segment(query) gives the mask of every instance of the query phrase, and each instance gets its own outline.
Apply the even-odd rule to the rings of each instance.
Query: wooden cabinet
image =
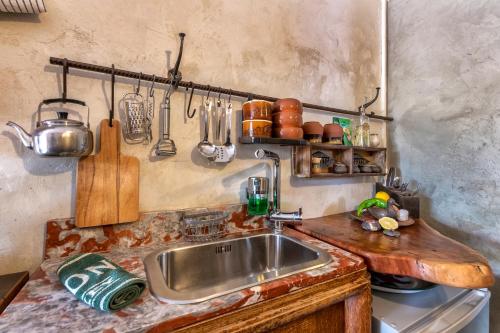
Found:
[[[306,178],[336,177],[338,178],[364,176],[376,176],[385,175],[386,163],[386,148],[369,148],[327,144],[324,143],[320,144],[310,144],[302,146],[292,146],[292,175],[297,177]],[[338,174],[331,171],[327,173],[314,173],[312,170],[312,157],[314,153],[319,151],[329,156],[333,163],[340,162],[346,165],[348,169],[347,173]],[[357,164],[360,159],[368,161],[371,164],[378,166],[381,172],[369,172],[371,173],[361,172],[357,173],[353,172],[353,167]]]
[[[369,276],[366,269],[358,271],[274,298],[260,302],[255,304],[181,329],[176,332],[280,332],[291,332],[308,333],[319,332],[323,333],[332,332],[367,333],[371,332],[371,297]]]

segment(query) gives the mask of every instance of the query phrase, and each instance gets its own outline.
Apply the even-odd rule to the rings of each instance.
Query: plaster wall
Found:
[[[36,17],[0,15],[0,71],[2,75],[0,99],[0,124],[12,119],[29,129],[33,128],[34,113],[41,99],[59,96],[61,88],[61,69],[49,65],[49,56],[64,57],[75,60],[127,69],[166,76],[168,66],[175,62],[178,48],[178,34],[181,30],[187,34],[181,68],[183,79],[274,96],[295,97],[307,102],[354,110],[380,83],[380,3],[374,0],[252,1],[213,0],[195,1],[149,0],[65,1],[45,0],[49,12]],[[10,128],[3,127],[0,132],[0,274],[23,269],[33,270],[41,261],[45,220],[51,218],[73,216],[76,159],[42,159],[23,147]],[[195,148],[200,139],[198,115],[190,120],[184,118],[185,94],[183,88],[172,96],[172,135],[179,152],[175,157],[153,162],[149,154],[153,144],[147,146],[122,144],[122,152],[136,156],[141,160],[140,185],[140,210],[145,211],[206,206],[245,201],[244,191],[247,176],[270,175],[270,163],[254,159],[255,146],[237,146],[237,159],[226,166],[211,166],[199,156]],[[289,209],[304,207],[304,217],[313,217],[353,209],[360,200],[371,194],[373,179],[304,180],[290,179],[290,148],[265,147],[278,152],[283,160],[282,185],[282,208]],[[108,77],[72,71],[69,77],[69,96],[87,101],[90,107],[92,131],[96,132],[99,121],[108,115],[110,86]],[[132,81],[118,78],[116,89],[118,100],[124,93],[132,91]],[[316,119],[324,123],[331,121],[331,114],[306,111],[304,121]],[[385,135],[383,124],[374,122],[375,129]],[[156,141],[158,126],[156,116],[153,131]],[[201,104],[199,95],[192,100],[197,107]],[[156,89],[157,103],[163,91]],[[379,104],[371,110],[382,113]]]
[[[499,92],[500,80],[500,2],[492,0],[465,1],[418,1],[392,0],[388,2],[389,76],[389,100],[388,113],[396,119],[388,128],[389,145],[391,149],[390,162],[400,168],[404,179],[418,181],[421,185],[423,216],[442,232],[478,250],[488,258],[496,276],[500,275],[500,172],[500,96]],[[493,299],[490,314],[497,314],[500,308],[500,287],[492,287]],[[500,317],[492,315],[490,332],[500,332]]]

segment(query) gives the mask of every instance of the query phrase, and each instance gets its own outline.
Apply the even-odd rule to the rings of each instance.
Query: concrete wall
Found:
[[[389,114],[395,117],[395,122],[388,127],[392,163],[402,170],[403,178],[417,181],[422,185],[423,215],[432,225],[446,234],[478,250],[488,257],[496,275],[500,275],[500,96],[499,92],[500,80],[500,3],[494,0],[486,1],[417,1],[391,0],[388,7],[389,11]],[[493,287],[494,296],[491,313],[496,315],[500,308],[500,287]],[[500,331],[500,317],[492,315],[491,333]]]
[[[353,109],[380,84],[380,2],[372,0],[257,1],[206,0],[202,1],[124,0],[46,1],[48,13],[33,17],[0,15],[0,71],[2,75],[0,98],[0,124],[12,119],[30,129],[37,105],[43,98],[56,97],[60,92],[60,69],[49,65],[49,55],[93,63],[164,75],[167,71],[166,50],[172,51],[169,64],[174,64],[178,47],[177,32],[184,31],[187,35],[181,69],[185,79],[275,96],[296,97],[308,102]],[[41,159],[23,147],[10,129],[4,126],[0,133],[0,273],[35,268],[41,261],[45,220],[51,218],[73,216],[76,159]],[[122,151],[141,159],[140,206],[142,211],[214,205],[243,201],[246,177],[269,174],[269,164],[253,159],[254,146],[238,146],[238,159],[226,166],[208,165],[198,154],[195,147],[200,138],[198,117],[187,121],[183,115],[185,93],[180,92],[173,95],[172,136],[178,147],[177,156],[161,161],[149,161],[151,146],[132,146],[122,143]],[[282,182],[283,209],[295,209],[303,205],[306,218],[352,209],[373,190],[369,179],[325,180],[290,180],[289,148],[267,147],[277,151],[285,161]],[[69,75],[69,96],[87,101],[91,110],[91,127],[95,131],[99,121],[107,116],[109,93],[109,78],[91,74]],[[132,82],[119,79],[115,92],[118,97],[132,90]],[[317,119],[323,122],[331,121],[331,114],[306,112],[305,120]],[[384,135],[384,129],[379,123],[373,125]],[[196,96],[193,103],[199,105],[202,97]],[[371,109],[380,112],[380,106]],[[156,122],[153,131],[157,134]]]

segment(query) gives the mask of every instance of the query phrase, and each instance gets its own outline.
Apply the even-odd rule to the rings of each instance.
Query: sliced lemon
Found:
[[[394,230],[398,229],[398,223],[395,219],[388,217],[384,217],[378,220],[378,221],[382,228],[386,230]]]
[[[380,191],[375,194],[375,198],[382,199],[380,200],[388,201],[390,199],[390,195],[388,193],[381,191]]]

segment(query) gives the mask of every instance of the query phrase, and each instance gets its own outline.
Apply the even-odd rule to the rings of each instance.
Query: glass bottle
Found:
[[[370,128],[369,119],[366,114],[364,103],[360,108],[360,113],[361,113],[359,121],[359,125],[356,128],[354,142],[355,140],[355,146],[368,147],[370,146]],[[367,102],[367,98],[365,96],[365,103]]]

